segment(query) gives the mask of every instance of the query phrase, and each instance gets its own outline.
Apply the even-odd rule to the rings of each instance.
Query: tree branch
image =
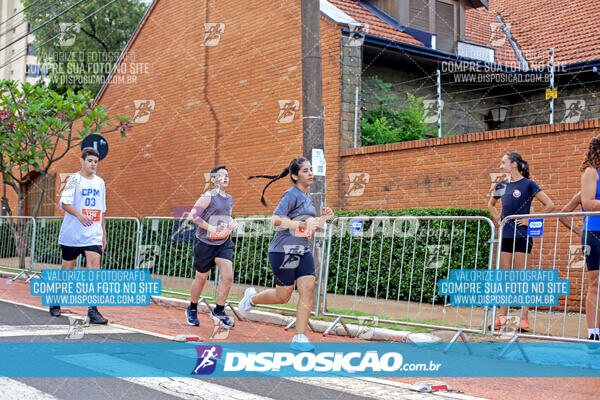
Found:
[[[24,126],[25,124],[25,122],[23,116],[23,112],[21,108],[19,107],[17,110],[19,115],[18,116]],[[12,90],[13,89],[9,87],[9,92],[14,103],[15,104],[19,104],[16,99]]]
[[[73,126],[72,122],[70,125],[68,138],[67,141],[67,145],[65,151],[58,157],[51,162],[55,162],[59,160],[65,156],[71,148],[75,147],[73,146],[71,146],[72,138],[72,124]]]
[[[104,48],[107,53],[109,52],[109,49],[105,42],[100,39],[96,34],[96,30],[92,20],[88,20],[89,23],[92,30],[91,32],[87,31],[82,27],[79,29],[95,40]]]

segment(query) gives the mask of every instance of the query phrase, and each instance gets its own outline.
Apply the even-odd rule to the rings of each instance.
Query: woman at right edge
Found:
[[[600,340],[599,334],[598,311],[599,286],[598,284],[600,260],[600,216],[588,216],[584,218],[584,226],[581,241],[588,272],[587,277],[588,284],[586,298],[586,317],[588,328],[589,340]],[[600,160],[600,137],[595,137],[590,141],[588,150],[581,168],[582,173],[581,184],[581,202],[583,211],[600,211],[600,187],[599,182]]]

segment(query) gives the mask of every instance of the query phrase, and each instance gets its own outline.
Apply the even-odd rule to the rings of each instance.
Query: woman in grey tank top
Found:
[[[294,185],[284,193],[272,217],[272,221],[276,228],[276,233],[269,247],[269,261],[275,277],[276,288],[263,291],[257,294],[253,287],[246,289],[244,296],[237,309],[242,316],[247,316],[252,307],[258,304],[282,304],[289,301],[296,283],[299,294],[299,299],[296,314],[296,333],[291,344],[292,349],[300,351],[314,351],[314,347],[310,343],[305,333],[312,307],[313,293],[315,282],[314,260],[309,246],[309,239],[312,233],[323,227],[326,221],[335,216],[330,208],[324,208],[322,217],[317,218],[315,209],[309,193],[309,188],[313,181],[312,165],[306,158],[296,158],[277,176],[259,175],[250,178],[258,177],[271,179],[262,191],[261,202],[266,206],[264,194],[269,185],[281,178],[289,175]]]
[[[194,243],[194,257],[193,266],[195,270],[195,278],[192,284],[190,296],[190,304],[186,311],[186,318],[189,325],[198,326],[197,305],[212,267],[216,265],[219,269],[220,279],[217,297],[217,304],[211,313],[211,318],[226,328],[231,328],[235,325],[232,319],[225,314],[224,307],[232,284],[233,276],[232,260],[233,256],[233,244],[229,236],[230,231],[237,228],[237,222],[231,218],[233,203],[233,197],[225,192],[229,184],[228,172],[226,166],[216,166],[211,171],[211,181],[214,188],[204,193],[197,201],[190,213],[189,218],[197,227]]]

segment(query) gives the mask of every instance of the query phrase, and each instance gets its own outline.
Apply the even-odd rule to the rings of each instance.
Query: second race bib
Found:
[[[213,240],[216,240],[225,239],[229,236],[230,232],[230,229],[228,228],[223,231],[224,232],[218,233],[210,233],[209,238]]]
[[[96,209],[82,209],[82,214],[86,215],[87,216],[94,221],[100,221],[101,213],[101,211]]]
[[[304,237],[309,238],[311,237],[311,233],[309,230],[302,228],[298,228],[297,230],[296,228],[295,235],[297,237]]]

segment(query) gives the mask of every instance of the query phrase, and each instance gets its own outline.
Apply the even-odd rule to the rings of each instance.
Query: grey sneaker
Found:
[[[243,298],[238,305],[238,311],[242,317],[246,318],[247,320],[250,310],[254,307],[251,303],[251,298],[256,294],[256,290],[252,287],[245,289],[244,297]]]

